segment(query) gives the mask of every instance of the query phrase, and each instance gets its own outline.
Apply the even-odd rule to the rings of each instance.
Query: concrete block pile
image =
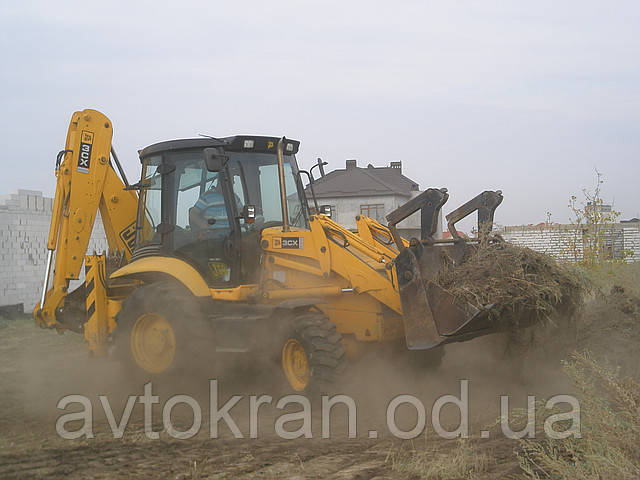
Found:
[[[0,197],[0,306],[23,303],[25,311],[31,311],[40,298],[47,255],[46,247],[49,230],[53,199],[43,196],[42,192],[30,190],[18,190],[17,193]],[[100,252],[108,248],[105,234],[99,217],[97,218],[88,252],[96,251]],[[70,286],[74,288],[78,281]]]

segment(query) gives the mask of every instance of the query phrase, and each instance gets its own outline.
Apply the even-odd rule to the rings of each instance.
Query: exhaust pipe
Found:
[[[278,142],[276,152],[278,167],[279,181],[282,211],[283,223],[282,232],[290,232],[288,214],[288,206],[286,200],[285,178],[284,173],[284,167],[283,154],[286,138],[282,137]]]

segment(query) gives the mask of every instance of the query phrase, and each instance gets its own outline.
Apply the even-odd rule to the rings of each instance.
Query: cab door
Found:
[[[175,227],[173,233],[173,254],[185,259],[197,268],[211,287],[229,287],[237,284],[239,279],[237,250],[236,245],[239,232],[237,217],[237,202],[233,195],[229,195],[228,171],[212,172],[207,170],[201,151],[192,158],[177,162],[174,176],[175,192]]]

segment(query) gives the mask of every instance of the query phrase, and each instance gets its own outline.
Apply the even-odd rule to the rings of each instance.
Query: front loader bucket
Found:
[[[449,248],[445,246],[436,246],[425,247],[418,244],[411,246],[400,253],[395,262],[398,275],[399,290],[402,307],[407,347],[411,350],[419,350],[432,348],[441,344],[467,340],[491,332],[492,327],[489,317],[490,306],[480,309],[463,300],[458,299],[440,287],[429,278],[437,274],[440,268],[432,262]]]
[[[491,320],[490,313],[493,305],[477,307],[462,299],[455,297],[435,283],[438,275],[447,262],[459,263],[470,249],[476,248],[474,244],[483,240],[490,231],[494,211],[502,200],[502,193],[489,191],[482,193],[447,216],[452,236],[451,240],[436,240],[432,238],[437,226],[437,215],[448,197],[445,189],[429,189],[392,213],[387,217],[392,234],[397,238],[396,224],[419,209],[422,209],[422,240],[412,239],[408,248],[397,241],[400,251],[394,262],[398,280],[407,347],[411,350],[430,349],[442,344],[468,340],[476,337],[495,332],[496,328]],[[461,237],[455,229],[455,222],[478,210],[478,231],[482,232],[479,238],[469,242]]]

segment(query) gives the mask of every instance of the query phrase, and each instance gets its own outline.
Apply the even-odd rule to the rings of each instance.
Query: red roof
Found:
[[[451,233],[447,230],[443,232],[442,240],[443,239],[447,239],[452,238],[452,237]],[[470,238],[463,232],[458,232],[461,237],[466,239]]]

